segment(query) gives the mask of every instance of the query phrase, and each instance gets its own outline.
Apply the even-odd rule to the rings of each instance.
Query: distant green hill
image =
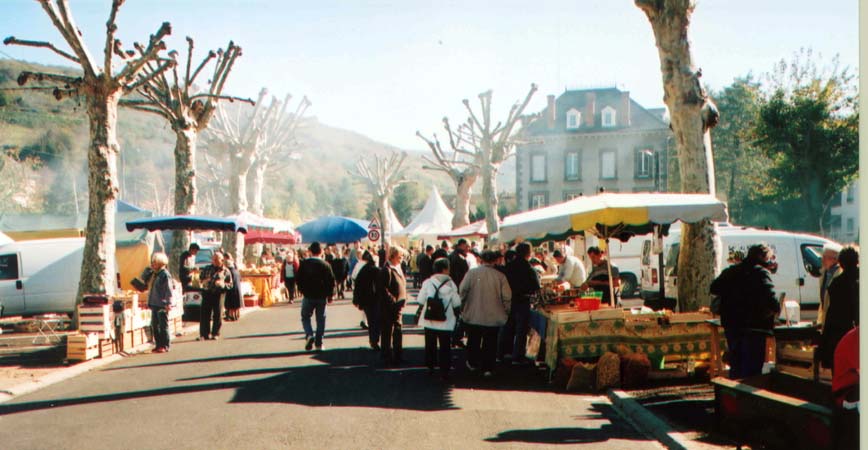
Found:
[[[86,208],[86,146],[89,138],[83,107],[72,98],[59,102],[45,92],[29,90],[0,90],[0,151],[17,156],[22,154],[39,158],[42,163],[34,172],[43,181],[36,184],[44,192],[27,192],[42,206],[35,209],[46,212],[68,212],[74,209],[73,199],[77,196],[80,209]],[[331,127],[312,119],[298,133],[297,159],[293,159],[286,170],[270,175],[265,198],[267,214],[298,221],[326,214],[364,215],[370,199],[362,185],[354,181],[349,173],[360,156],[381,155],[400,149],[378,142],[352,131]],[[157,212],[166,213],[171,212],[174,135],[161,118],[138,112],[122,110],[119,115],[121,198]],[[450,180],[441,173],[422,170],[421,153],[409,152],[405,174],[423,187],[416,202],[419,206],[433,183],[446,195],[453,190]],[[16,80],[21,70],[44,71],[71,74],[76,73],[69,68],[49,67],[8,59],[0,59],[0,88],[17,88]],[[0,213],[10,205],[0,203]]]

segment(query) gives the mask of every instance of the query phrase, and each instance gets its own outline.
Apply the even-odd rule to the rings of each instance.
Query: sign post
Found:
[[[375,242],[379,241],[381,237],[380,226],[379,220],[376,216],[370,223],[368,229],[369,229],[368,238],[370,241]]]

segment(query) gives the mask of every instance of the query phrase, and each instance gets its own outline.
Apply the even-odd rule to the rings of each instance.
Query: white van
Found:
[[[760,243],[765,243],[773,249],[778,265],[777,272],[771,276],[777,294],[785,293],[787,299],[796,300],[802,305],[802,309],[816,309],[819,305],[819,283],[822,249],[825,244],[833,241],[818,236],[782,231],[731,226],[719,228],[719,233],[723,246],[723,255],[722,268],[729,267],[738,251],[744,256],[750,246]],[[667,299],[677,299],[677,261],[680,244],[680,230],[675,230],[665,237],[663,243],[665,295]],[[656,300],[659,296],[659,282],[658,257],[652,253],[651,241],[647,239],[643,246],[641,278],[642,295],[645,300]]]
[[[0,301],[3,316],[28,315],[47,313],[73,313],[83,259],[84,238],[62,238],[14,242],[0,246]]]

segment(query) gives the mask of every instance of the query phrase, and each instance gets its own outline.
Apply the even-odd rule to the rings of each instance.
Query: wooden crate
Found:
[[[67,338],[67,359],[71,361],[85,361],[99,357],[100,353],[99,340],[98,334],[94,333],[82,334],[69,335]]]
[[[114,353],[113,341],[110,339],[99,339],[99,357],[104,358],[110,356]]]
[[[255,296],[244,296],[243,303],[244,303],[243,307],[252,307],[261,306],[261,302],[258,296],[254,295]]]
[[[83,304],[78,306],[79,321],[78,324],[78,330],[83,333],[97,333],[104,336],[110,334],[112,314],[110,305],[85,305]]]

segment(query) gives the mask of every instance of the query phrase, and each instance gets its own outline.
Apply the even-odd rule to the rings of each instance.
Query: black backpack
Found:
[[[434,321],[446,321],[446,308],[443,304],[439,296],[439,289],[451,280],[447,280],[436,288],[434,295],[426,300],[426,304],[424,316],[425,320]]]

